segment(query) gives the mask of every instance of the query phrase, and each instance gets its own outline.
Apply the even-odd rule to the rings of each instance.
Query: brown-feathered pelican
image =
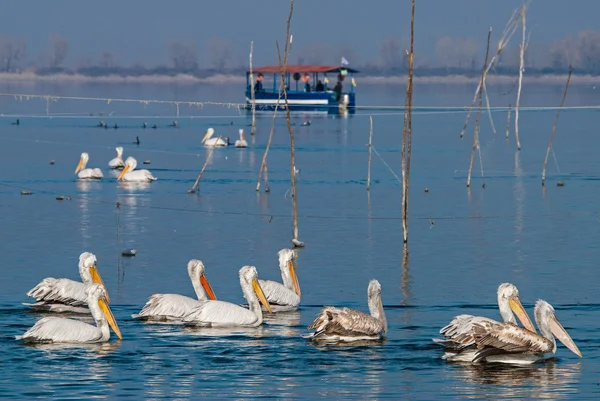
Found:
[[[141,320],[152,321],[180,321],[202,302],[209,299],[216,300],[216,297],[205,275],[205,267],[201,260],[193,259],[188,262],[187,268],[189,276],[198,299],[176,294],[153,294],[149,299],[139,314],[132,315],[132,318]]]
[[[86,293],[87,285],[93,283],[104,284],[97,267],[97,259],[95,255],[89,252],[83,252],[79,258],[79,272],[82,282],[78,282],[70,279],[64,278],[57,279],[50,277],[44,279],[33,288],[27,292],[27,296],[35,298],[36,302],[32,304],[23,304],[38,310],[54,312],[87,313],[86,314],[90,312],[87,306],[87,297]],[[106,294],[107,302],[111,301]]]
[[[556,349],[555,336],[570,350],[581,358],[582,355],[578,348],[556,317],[554,309],[547,301],[537,300],[534,310],[534,316],[541,335],[519,327],[511,323],[496,323],[491,325],[478,323],[473,323],[473,330],[475,334],[478,350],[472,362],[476,363],[531,364],[554,356]]]
[[[54,317],[47,317],[41,319],[21,336],[17,336],[16,339],[31,343],[94,343],[107,342],[110,337],[110,333],[109,324],[119,339],[123,339],[121,333],[112,313],[108,305],[107,294],[103,286],[99,284],[88,284],[85,292],[90,311],[96,323],[96,327],[78,320]]]
[[[471,362],[475,356],[477,350],[475,344],[475,335],[473,331],[473,327],[475,323],[482,325],[492,325],[499,322],[486,317],[463,314],[457,316],[446,326],[439,331],[446,338],[442,339],[433,339],[434,342],[444,345],[446,349],[446,353],[441,358],[453,361]],[[526,329],[535,333],[535,328],[528,315],[520,302],[518,289],[512,283],[503,283],[499,285],[497,292],[497,297],[499,309],[504,322],[516,325],[515,313]]]
[[[296,274],[294,265],[296,257],[293,250],[284,248],[278,252],[279,265],[281,273],[283,284],[274,281],[266,280],[259,280],[260,285],[264,292],[265,296],[269,303],[273,312],[284,312],[296,310],[301,300],[301,293],[299,283]]]
[[[370,315],[363,312],[347,308],[338,308],[329,306],[322,309],[318,316],[307,328],[316,330],[309,338],[314,341],[335,342],[347,342],[367,340],[376,340],[381,338],[384,333],[387,333],[387,323],[381,298],[381,288],[380,283],[376,280],[371,280],[368,287],[368,303]]]
[[[86,168],[87,164],[89,160],[89,154],[85,152],[81,154],[79,163],[74,173],[77,174],[79,179],[99,179],[103,178],[103,172],[98,168]]]
[[[255,266],[245,266],[240,269],[239,273],[240,283],[244,296],[248,302],[249,308],[247,309],[239,305],[227,302],[215,300],[200,302],[198,306],[193,309],[192,312],[183,319],[184,324],[193,326],[208,327],[256,327],[262,324],[263,320],[263,316],[260,304],[264,305],[268,312],[272,311],[262,289],[258,279],[258,274]]]

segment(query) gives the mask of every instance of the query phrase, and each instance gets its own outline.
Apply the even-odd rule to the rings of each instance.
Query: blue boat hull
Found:
[[[334,92],[315,92],[293,91],[287,91],[288,104],[291,110],[302,111],[314,111],[338,113],[340,104],[336,99],[338,95]],[[255,110],[274,110],[277,105],[279,94],[278,93],[264,91],[255,93]],[[341,98],[346,100],[348,112],[353,113],[355,110],[355,93],[344,93]],[[252,96],[250,91],[246,91],[246,108],[251,108]],[[279,109],[284,111],[285,107],[283,97],[279,101]]]

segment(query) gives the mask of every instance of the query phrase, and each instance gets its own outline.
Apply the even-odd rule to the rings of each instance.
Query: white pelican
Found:
[[[475,323],[483,325],[492,325],[499,322],[486,317],[463,314],[457,316],[446,326],[439,331],[446,338],[442,339],[434,339],[434,342],[445,345],[446,351],[442,358],[452,361],[456,361],[471,362],[475,356],[476,351],[475,342],[475,336],[473,329]],[[504,322],[516,325],[515,313],[526,329],[534,333],[536,332],[535,328],[528,315],[521,303],[518,290],[512,283],[503,283],[499,285],[497,292],[497,299],[500,312]]]
[[[201,260],[191,259],[187,265],[188,273],[197,296],[197,300],[186,296],[175,294],[153,294],[149,299],[139,314],[131,316],[136,319],[151,321],[180,321],[203,301],[212,300],[216,300],[216,297],[208,281],[205,276],[205,268]]]
[[[123,147],[116,147],[116,157],[109,161],[108,165],[110,168],[117,169],[121,169],[125,167],[125,164],[122,158],[123,152]]]
[[[120,175],[118,176],[117,181],[121,180],[128,182],[150,182],[158,179],[152,175],[152,174],[149,170],[143,169],[134,171],[137,166],[137,160],[131,156],[126,159],[124,168]]]
[[[229,138],[225,137],[225,138],[216,137],[218,138],[211,138],[214,134],[214,129],[212,128],[208,128],[206,133],[202,140],[202,143],[206,146],[227,146],[231,143],[229,143]]]
[[[547,301],[537,300],[534,310],[534,316],[541,335],[519,327],[511,323],[497,323],[490,325],[478,323],[473,323],[473,331],[475,332],[477,345],[479,349],[472,362],[488,363],[531,364],[552,357],[556,351],[556,345],[555,336],[571,351],[581,357],[581,353],[571,338],[556,318],[554,309]]]
[[[248,145],[246,140],[245,139],[243,129],[239,129],[239,133],[240,139],[238,140],[236,140],[235,145],[236,148],[247,148]]]
[[[278,254],[281,273],[283,284],[274,281],[266,280],[258,280],[270,305],[273,312],[284,312],[296,310],[301,300],[301,293],[299,283],[294,269],[295,256],[294,251],[290,249],[281,249]]]
[[[368,303],[370,315],[363,312],[347,308],[338,308],[329,306],[322,309],[318,316],[307,328],[316,330],[309,338],[316,341],[341,342],[348,342],[380,339],[384,333],[387,333],[388,328],[381,298],[381,288],[380,283],[376,280],[371,280],[368,287]]]
[[[85,152],[81,154],[80,161],[74,173],[77,174],[79,179],[99,179],[103,178],[103,172],[98,168],[85,168],[89,160],[89,155]]]
[[[94,343],[107,342],[110,337],[110,333],[109,324],[119,339],[123,339],[120,330],[108,305],[107,294],[104,287],[99,284],[88,284],[85,292],[90,311],[96,323],[96,327],[78,320],[54,317],[48,317],[38,320],[33,327],[28,330],[21,336],[17,336],[16,339],[31,343]]]
[[[272,311],[258,280],[258,274],[255,266],[244,266],[239,270],[240,283],[244,296],[248,302],[249,310],[243,307],[232,303],[215,300],[201,302],[190,314],[183,319],[184,324],[205,327],[256,327],[262,324],[263,320],[263,316],[260,303],[264,305],[268,312]]]
[[[50,277],[44,279],[28,292],[27,296],[37,299],[35,304],[23,304],[39,310],[55,312],[88,313],[86,290],[88,284],[95,283],[104,285],[103,281],[97,269],[97,259],[95,255],[89,252],[83,252],[79,258],[79,271],[82,282],[79,282],[65,278],[58,279]],[[107,301],[110,301],[107,293]]]

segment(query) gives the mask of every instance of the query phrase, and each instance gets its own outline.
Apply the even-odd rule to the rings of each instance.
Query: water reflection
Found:
[[[153,183],[147,182],[127,182],[119,181],[118,186],[119,184],[119,187],[126,190],[130,192],[132,192],[149,189],[152,184]]]
[[[576,388],[581,374],[581,363],[565,365],[559,364],[553,359],[539,365],[519,367],[515,366],[501,366],[467,365],[456,366],[451,369],[452,380],[459,380],[471,384],[466,386],[452,386],[452,391],[458,391],[463,398],[492,398],[497,399],[518,398],[522,399],[533,398],[545,398],[554,399],[561,398],[568,394],[577,392]]]

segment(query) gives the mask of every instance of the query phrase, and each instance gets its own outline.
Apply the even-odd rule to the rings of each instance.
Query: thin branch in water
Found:
[[[483,91],[485,95],[486,105],[490,122],[492,129],[494,137],[495,136],[497,132],[496,131],[495,124],[494,124],[490,106],[490,104],[487,89],[485,81],[483,83]]]
[[[260,187],[261,177],[262,179],[264,169],[267,167],[267,157],[269,152],[273,137],[275,128],[275,122],[282,94],[280,90],[278,97],[275,107],[271,123],[270,133],[266,147],[265,152],[263,155],[261,166],[259,173],[256,187],[256,191],[259,191]],[[268,180],[269,179],[265,178],[265,192],[269,192],[268,185]]]
[[[211,159],[212,155],[214,151],[217,146],[215,145],[216,146],[212,146],[208,154],[205,162],[193,186],[189,189],[188,188],[188,193],[195,193],[204,172]],[[216,142],[218,143],[221,137],[219,135]]]
[[[547,165],[550,151],[551,150],[556,128],[557,123],[560,112],[564,104],[567,94],[572,73],[572,67],[570,64],[569,68],[569,72],[565,89],[563,95],[561,103],[556,115],[553,126],[551,135],[544,162],[542,173],[542,186],[545,186],[545,182]]]
[[[510,138],[509,137],[510,130],[511,114],[511,106],[509,103],[508,109],[508,113],[506,129],[506,139]]]
[[[255,91],[254,87],[253,68],[253,41],[251,41],[250,48],[249,60],[250,78],[251,103],[252,122],[251,125],[252,126],[251,135],[255,135],[255,126],[256,128],[255,119]]]
[[[367,183],[367,191],[370,191],[371,171],[372,147],[373,122],[372,116],[369,117],[370,123],[369,138],[369,142],[368,146],[369,150],[368,157],[368,164]]]
[[[474,154],[475,150],[479,150],[479,154],[481,169],[483,183],[483,187],[485,187],[485,183],[483,175],[483,167],[481,154],[481,150],[479,144],[479,118],[481,114],[482,110],[482,91],[479,91],[478,104],[478,109],[476,117],[475,126],[473,136],[473,145],[471,151],[469,168],[468,172],[467,187],[470,187],[471,181],[471,176],[474,158]],[[488,34],[486,51],[484,64],[483,68],[480,83],[481,88],[485,80],[486,74],[488,70],[488,60],[490,43],[492,28],[490,27]]]
[[[521,146],[519,134],[519,108],[521,95],[523,74],[524,70],[524,54],[526,47],[526,18],[527,4],[524,4],[521,10],[522,39],[522,42],[520,46],[520,63],[519,72],[518,89],[516,102],[515,109],[515,134],[517,146],[517,150],[521,150]]]

